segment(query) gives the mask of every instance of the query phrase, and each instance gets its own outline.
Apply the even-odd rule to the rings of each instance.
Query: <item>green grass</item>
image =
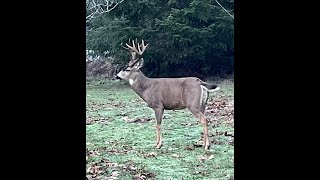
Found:
[[[126,82],[120,81],[93,81],[87,82],[87,119],[88,123],[86,127],[87,159],[87,175],[88,179],[107,179],[111,177],[115,179],[143,179],[143,175],[149,179],[222,179],[233,179],[234,171],[234,148],[233,144],[229,142],[232,137],[224,134],[233,134],[233,117],[230,113],[233,109],[233,82],[228,80],[219,82],[220,91],[210,94],[210,99],[206,113],[209,122],[209,128],[210,140],[212,141],[210,150],[206,153],[203,148],[193,145],[197,142],[201,141],[202,126],[192,115],[188,110],[170,111],[165,111],[162,126],[162,131],[163,145],[161,149],[155,149],[155,123],[153,110],[149,108],[143,100],[131,90]],[[225,102],[220,106],[212,106],[216,102]],[[139,119],[148,120],[144,122],[131,122]],[[215,109],[214,114],[210,109]],[[231,103],[229,107],[225,105]]]

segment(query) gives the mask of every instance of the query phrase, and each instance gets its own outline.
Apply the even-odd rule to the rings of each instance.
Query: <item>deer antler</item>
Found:
[[[142,40],[142,44],[137,43],[137,48],[133,39],[132,42],[132,46],[130,46],[130,45],[126,43],[126,46],[133,51],[140,55],[142,55],[146,49],[149,44],[145,45],[144,42],[143,38]]]
[[[127,47],[122,46],[122,42],[121,45],[124,49],[131,50],[131,54],[132,56],[130,61],[127,66],[123,69],[126,69],[127,67],[131,67],[135,65],[140,59],[139,56],[141,56],[144,52],[149,44],[144,45],[144,41],[143,38],[141,44],[138,43],[137,38],[134,40],[132,40],[132,46],[130,46],[127,42],[126,45]],[[129,42],[130,44],[130,40],[129,38]]]
[[[149,44],[145,45],[144,42],[143,38],[142,40],[142,44],[140,46],[138,43],[138,47],[139,49],[141,54],[140,55],[144,54],[143,53],[146,49]],[[141,50],[140,48],[141,46]]]

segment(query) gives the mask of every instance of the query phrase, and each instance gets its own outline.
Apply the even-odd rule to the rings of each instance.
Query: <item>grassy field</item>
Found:
[[[202,141],[201,134],[203,131],[201,124],[192,115],[188,110],[170,111],[165,111],[162,123],[162,131],[163,145],[161,149],[155,149],[155,123],[153,110],[147,107],[146,103],[137,95],[130,88],[126,82],[122,81],[87,81],[86,122],[86,151],[87,179],[111,179],[129,180],[136,179],[163,179],[167,180],[172,179],[213,179],[222,180],[233,179],[234,171],[234,154],[233,137],[234,131],[233,124],[233,81],[227,80],[218,81],[221,90],[210,94],[210,96],[205,113],[209,123],[209,130],[211,145],[210,151],[205,152],[201,145]]]

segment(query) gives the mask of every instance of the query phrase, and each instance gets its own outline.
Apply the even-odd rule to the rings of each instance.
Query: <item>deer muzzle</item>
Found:
[[[121,80],[123,78],[120,78],[117,74],[114,78],[114,79],[118,79]]]

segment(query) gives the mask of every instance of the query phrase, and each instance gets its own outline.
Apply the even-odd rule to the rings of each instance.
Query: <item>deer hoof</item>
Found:
[[[154,147],[157,149],[160,149],[162,146],[162,144],[158,144]]]
[[[209,150],[210,149],[210,145],[208,145],[204,146],[205,151],[206,150]]]

